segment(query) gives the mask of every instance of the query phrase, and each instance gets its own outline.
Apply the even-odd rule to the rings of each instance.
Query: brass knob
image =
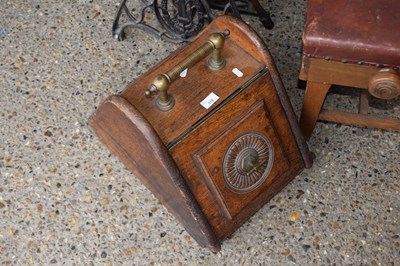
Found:
[[[244,150],[238,155],[238,161],[240,162],[238,165],[238,171],[244,175],[247,176],[251,175],[251,174],[259,169],[266,162],[265,160],[261,161],[260,160],[258,152],[254,149],[252,148],[248,148]]]
[[[242,161],[242,166],[241,166],[244,171],[245,171],[247,175],[251,173],[253,170],[253,169],[257,168],[258,164],[258,154],[252,155],[253,154],[248,154]]]
[[[369,79],[368,86],[368,90],[370,94],[377,98],[387,100],[394,99],[400,95],[400,78],[398,74],[394,70],[390,69],[382,69],[375,74]]]

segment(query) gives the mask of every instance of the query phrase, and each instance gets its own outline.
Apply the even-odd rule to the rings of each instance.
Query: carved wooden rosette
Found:
[[[223,174],[224,180],[230,189],[239,193],[243,193],[251,191],[258,187],[265,179],[271,169],[273,160],[274,150],[270,140],[266,137],[256,132],[250,132],[241,136],[234,141],[228,149],[225,155],[223,165]]]

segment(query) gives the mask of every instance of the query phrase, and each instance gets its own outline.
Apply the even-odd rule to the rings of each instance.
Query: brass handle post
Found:
[[[158,92],[158,97],[156,101],[156,107],[161,111],[169,111],[174,105],[174,99],[172,95],[168,94],[168,88],[170,83],[178,77],[181,72],[187,68],[191,67],[212,51],[212,56],[208,59],[207,63],[208,67],[212,70],[219,70],[224,68],[226,63],[225,59],[221,55],[221,51],[225,38],[229,35],[229,31],[227,29],[222,33],[212,33],[209,38],[208,41],[195,51],[189,56],[180,62],[170,70],[166,73],[157,75],[146,92],[145,93],[148,97],[154,92]]]

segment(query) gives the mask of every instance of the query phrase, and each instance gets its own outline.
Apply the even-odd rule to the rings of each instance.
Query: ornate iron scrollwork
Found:
[[[157,18],[161,25],[166,29],[169,34],[174,35],[183,40],[187,40],[197,35],[198,32],[202,29],[204,25],[208,23],[208,16],[204,9],[203,4],[198,0],[154,0],[154,11]]]
[[[112,27],[113,37],[118,40],[123,40],[125,36],[125,30],[130,27],[144,30],[166,41],[174,43],[180,43],[189,41],[200,32],[202,28],[215,18],[215,15],[211,12],[211,8],[222,9],[224,14],[230,14],[241,19],[240,13],[258,16],[265,27],[269,29],[273,28],[273,23],[268,13],[261,6],[257,0],[218,0],[214,1],[202,0],[154,0],[151,2],[147,0],[141,0],[142,6],[139,11],[135,10],[130,10],[127,5],[127,0],[122,0],[118,7]],[[160,25],[152,25],[144,18],[153,11]],[[122,15],[126,16],[127,21],[123,23],[120,22]]]
[[[127,0],[122,0],[119,5],[115,16],[112,28],[112,33],[114,38],[121,41],[125,38],[125,30],[128,28],[137,28],[145,31],[159,37],[164,40],[174,43],[180,43],[183,41],[176,38],[176,36],[170,36],[166,30],[161,30],[150,24],[145,20],[146,14],[154,10],[154,3],[146,0],[142,0],[142,6],[139,12],[135,12],[135,16],[132,12],[137,10],[130,10],[127,5]],[[120,22],[122,15],[126,16],[127,21],[121,24]]]
[[[223,10],[223,14],[230,14],[235,17],[241,19],[241,14],[243,14],[260,17],[259,18],[264,27],[268,29],[272,29],[274,25],[269,13],[263,8],[257,0],[213,0],[208,3],[212,9],[216,9]]]

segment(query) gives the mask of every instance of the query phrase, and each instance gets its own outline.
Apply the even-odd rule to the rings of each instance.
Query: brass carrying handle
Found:
[[[208,67],[212,70],[220,70],[224,68],[226,64],[225,59],[221,57],[221,51],[225,38],[230,34],[229,30],[226,30],[222,33],[212,33],[209,38],[208,41],[186,58],[180,62],[169,71],[166,73],[157,75],[149,87],[145,92],[146,96],[151,96],[152,93],[158,92],[158,97],[156,100],[156,107],[161,111],[169,111],[173,107],[175,102],[173,96],[168,93],[168,88],[170,83],[177,78],[182,71],[195,64],[212,51],[212,55],[207,62]]]

